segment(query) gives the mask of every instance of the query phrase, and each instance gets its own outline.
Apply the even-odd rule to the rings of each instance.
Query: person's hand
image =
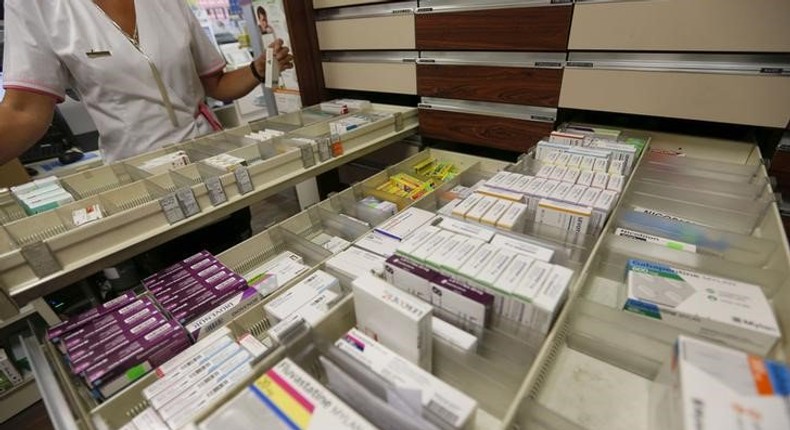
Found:
[[[290,53],[290,49],[284,45],[283,40],[278,38],[274,42],[269,45],[269,48],[273,48],[275,57],[279,64],[280,70],[282,71],[290,69],[294,67],[293,62],[293,57]]]

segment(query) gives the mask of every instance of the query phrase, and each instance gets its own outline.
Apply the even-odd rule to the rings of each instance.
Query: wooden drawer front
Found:
[[[320,50],[340,50],[415,49],[415,24],[414,15],[398,15],[394,16],[329,20],[316,22],[316,26]]]
[[[574,11],[569,43],[569,50],[618,50],[693,51],[790,52],[790,0],[763,0],[755,1],[733,0],[650,0],[605,3],[577,4]]]
[[[341,89],[417,95],[416,81],[416,64],[380,63],[324,62],[323,67],[325,86],[332,89]]]
[[[479,50],[563,51],[567,49],[571,12],[571,6],[545,6],[541,7],[507,8],[467,11],[454,11],[430,13],[420,13],[416,15],[416,30],[417,48],[423,50],[440,49]]]
[[[562,80],[562,69],[550,69],[468,66],[434,65],[417,65],[417,78],[418,94],[422,96],[481,101],[486,101],[537,106],[557,107]]]
[[[780,128],[784,128],[790,118],[790,77],[705,73],[632,71],[624,70],[599,70],[565,69],[559,107],[628,113]]]
[[[553,130],[553,123],[547,123],[464,113],[420,109],[419,115],[420,125],[420,132],[423,136],[445,140],[501,149],[519,152],[525,152]]]

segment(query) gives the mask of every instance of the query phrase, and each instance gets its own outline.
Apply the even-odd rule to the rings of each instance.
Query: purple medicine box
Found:
[[[118,339],[133,339],[145,334],[163,324],[167,321],[167,317],[157,310],[157,311],[150,313],[143,319],[128,327],[124,327],[120,325],[114,325],[105,331],[98,332],[86,338],[80,343],[73,346],[68,352],[68,357],[71,363],[75,363],[79,361],[91,351],[94,351],[94,356],[99,352],[105,352],[112,348],[112,344],[117,346]]]
[[[48,329],[48,339],[57,343],[63,335],[80,327],[97,318],[102,315],[133,302],[136,298],[136,294],[130,291],[118,297],[100,305],[83,313],[58,324]]]
[[[171,320],[153,331],[114,351],[101,360],[97,361],[85,370],[85,381],[92,386],[100,385],[102,381],[110,379],[125,371],[133,366],[149,359],[157,362],[151,364],[154,368],[187,347],[189,343],[186,333],[182,327]]]
[[[156,309],[149,297],[143,297],[121,308],[101,316],[62,337],[61,341],[67,350],[76,344],[81,342],[83,338],[95,332],[101,331],[114,324],[126,324],[124,325],[134,324],[146,316],[145,309]]]

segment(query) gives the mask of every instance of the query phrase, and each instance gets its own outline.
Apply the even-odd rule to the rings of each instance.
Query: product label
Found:
[[[618,236],[649,243],[660,245],[672,249],[696,253],[697,249],[696,245],[678,241],[671,240],[641,232],[622,228],[617,228],[614,234]]]

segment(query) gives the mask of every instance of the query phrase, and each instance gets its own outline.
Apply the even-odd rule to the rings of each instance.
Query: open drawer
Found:
[[[322,10],[316,13],[316,27],[319,47],[321,51],[336,50],[415,50],[415,35],[413,10],[417,8],[417,1],[407,1],[405,2],[386,3],[374,5]]]
[[[563,78],[560,107],[636,114],[778,128],[784,128],[790,119],[790,77],[787,72],[790,61],[786,56],[770,56],[766,57],[694,54],[631,54],[571,53]]]
[[[718,230],[699,229],[719,246],[715,253],[708,249],[697,249],[697,254],[644,244],[626,250],[631,244],[612,234],[618,226],[631,227],[626,195],[623,205],[618,208],[594,256],[584,269],[583,278],[553,336],[539,358],[541,364],[533,369],[521,391],[523,397],[512,423],[522,428],[592,430],[650,430],[651,394],[661,366],[669,360],[678,334],[694,334],[655,319],[621,310],[625,275],[623,256],[641,258],[744,281],[761,286],[772,307],[784,335],[767,356],[786,361],[790,355],[788,337],[790,322],[786,316],[790,305],[790,285],[787,274],[790,269],[790,254],[776,204],[772,203],[751,235],[739,235]],[[755,166],[764,180],[766,173],[760,162],[759,149],[750,144],[653,134],[653,149],[680,150],[686,153],[688,163],[702,160],[735,163],[735,173],[748,172]]]
[[[531,106],[554,107],[558,106],[564,64],[566,55],[563,53],[471,52],[422,51],[417,62],[417,75],[418,95],[428,97],[505,103]]]
[[[426,137],[522,152],[526,152],[542,138],[548,135],[553,130],[557,109],[484,102],[477,102],[423,97],[419,107],[421,134]]]
[[[576,2],[570,34],[569,49],[574,50],[670,51],[746,52],[790,52],[790,29],[786,24],[786,17],[790,16],[790,3],[783,0],[768,0],[756,2],[746,2],[738,0],[669,0],[627,1]]]
[[[417,49],[424,50],[522,51],[566,51],[571,21],[572,5],[557,5],[552,0],[528,0],[520,1],[498,0],[422,0],[416,14],[416,39]]]

